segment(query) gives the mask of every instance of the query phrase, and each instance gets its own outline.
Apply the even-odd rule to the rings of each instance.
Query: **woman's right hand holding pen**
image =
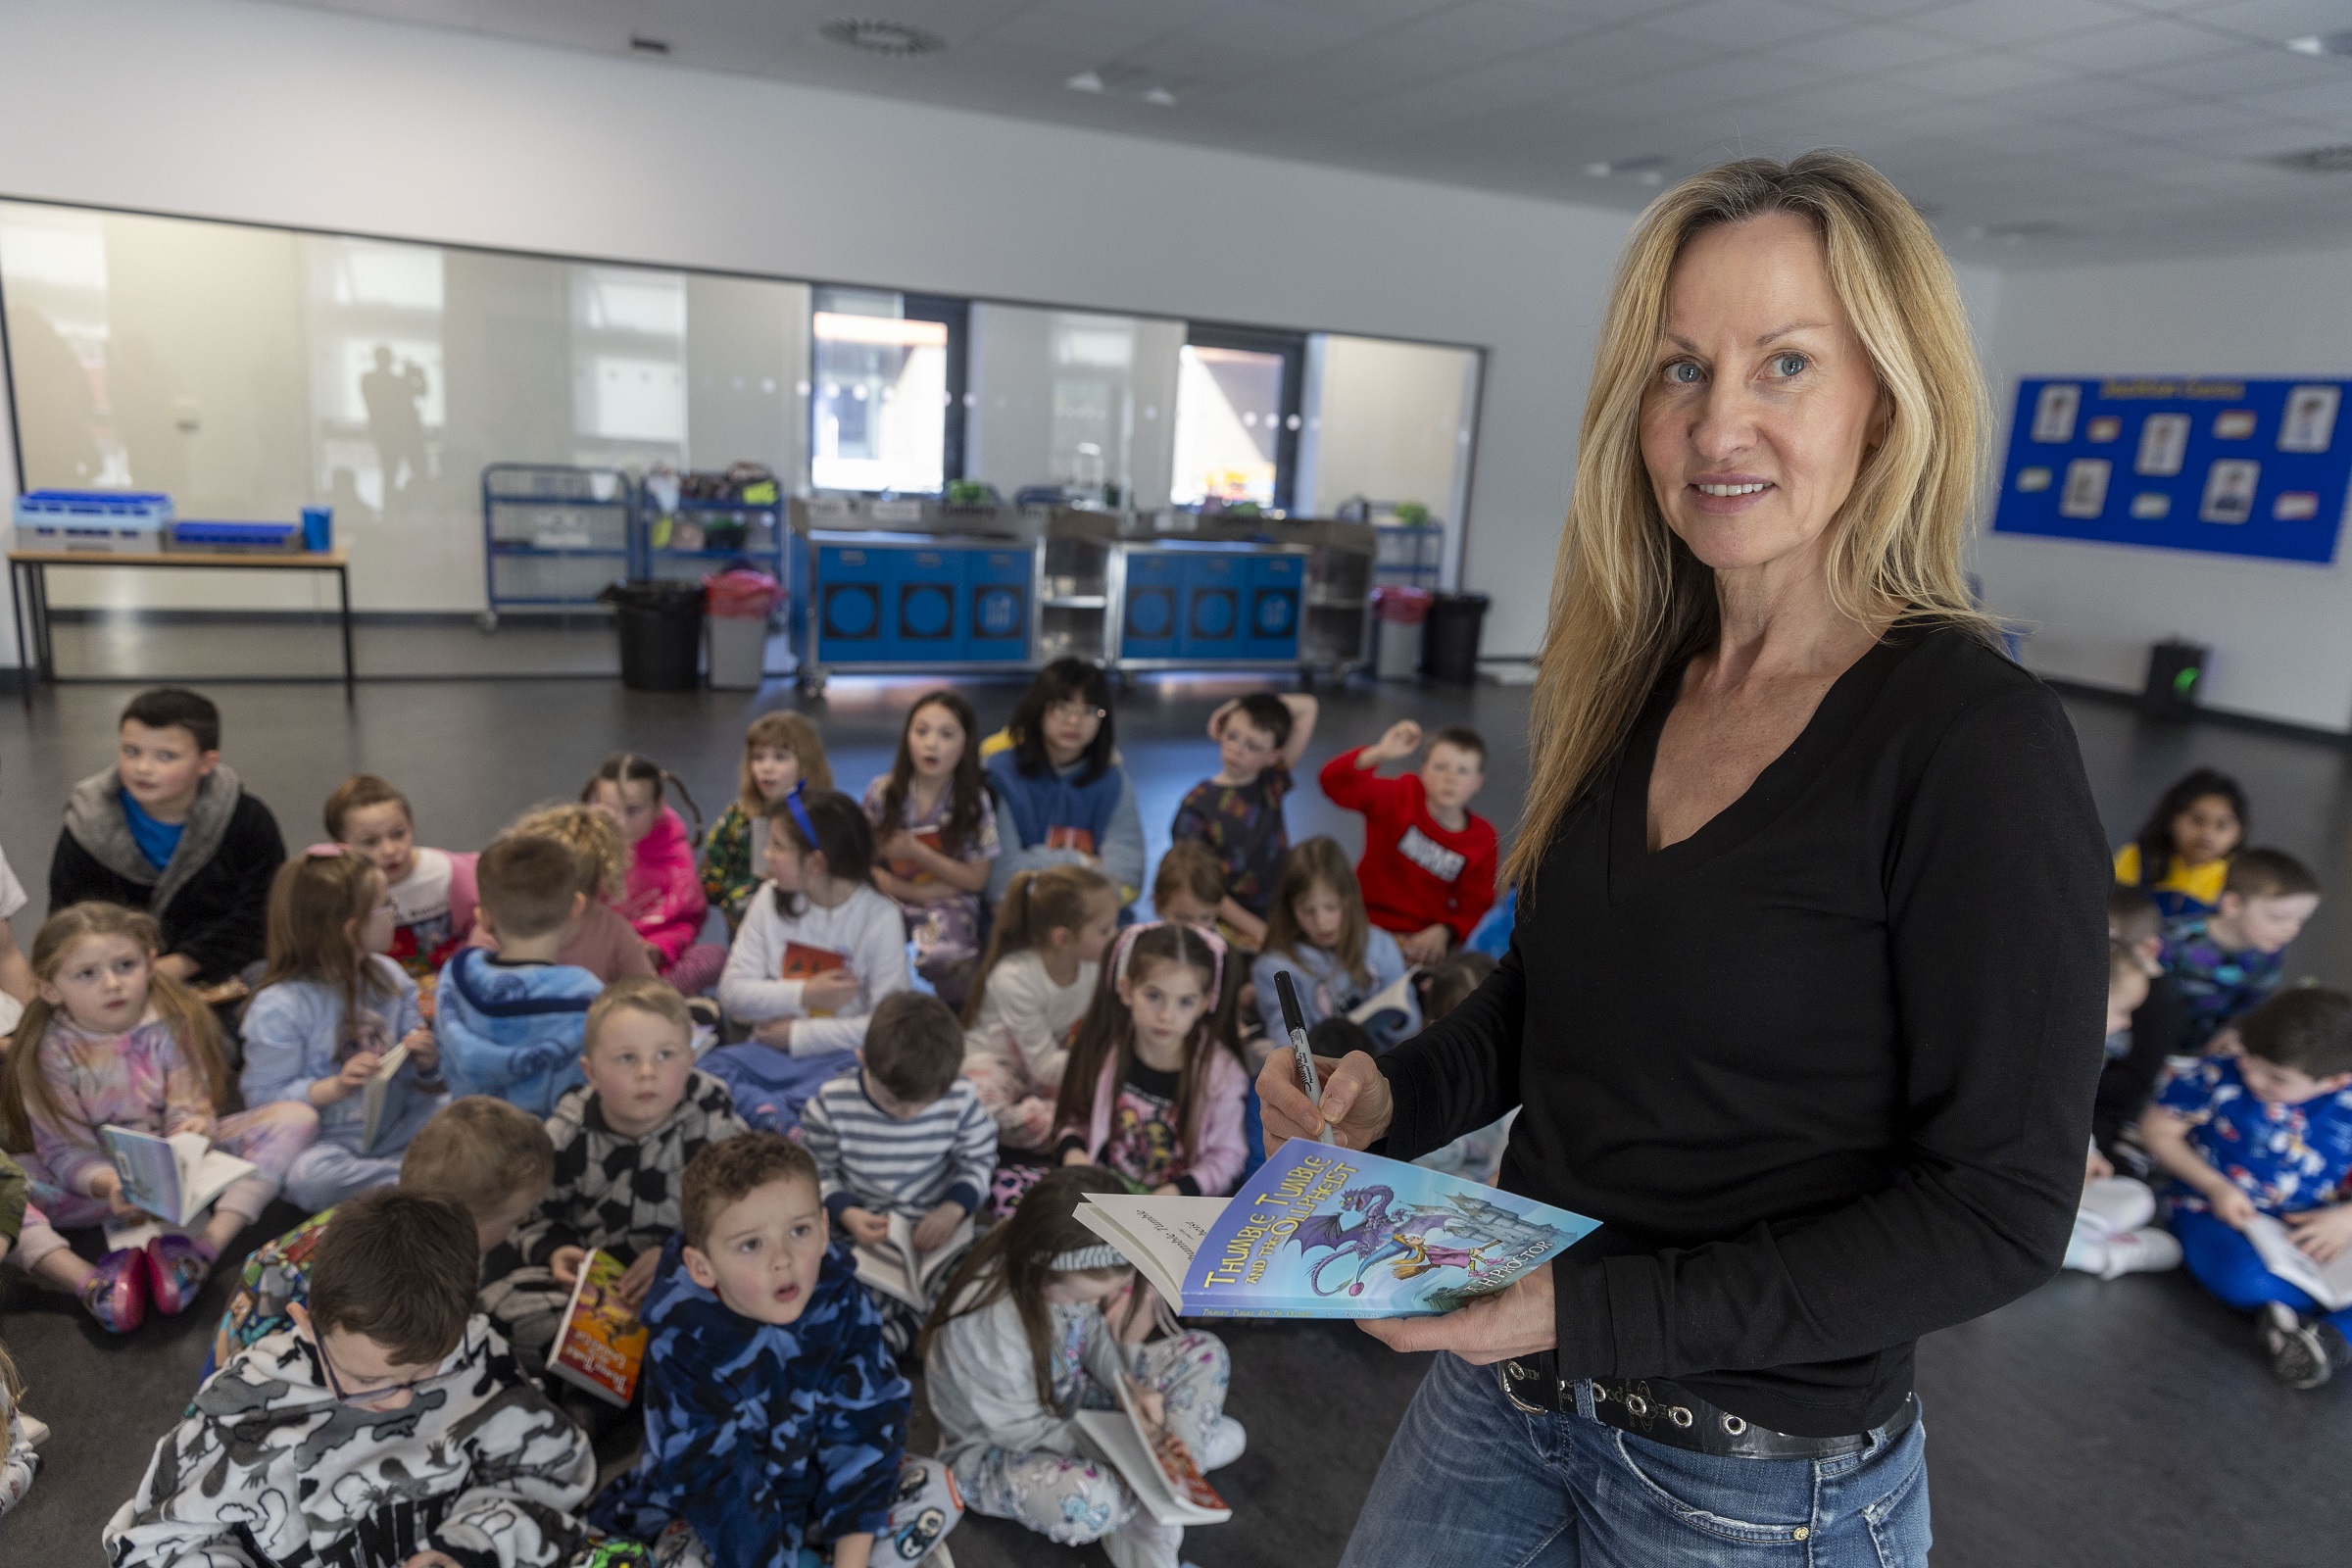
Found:
[[[1322,1088],[1321,1107],[1309,1100],[1299,1080],[1293,1052],[1279,1049],[1269,1054],[1257,1080],[1264,1129],[1265,1152],[1269,1157],[1291,1137],[1314,1139],[1360,1151],[1386,1136],[1395,1108],[1389,1086],[1369,1053],[1354,1052],[1340,1059],[1316,1057]]]

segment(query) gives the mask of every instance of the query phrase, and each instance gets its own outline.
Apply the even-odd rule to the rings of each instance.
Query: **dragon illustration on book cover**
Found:
[[[1375,1184],[1345,1189],[1335,1212],[1313,1214],[1299,1222],[1289,1238],[1307,1255],[1326,1248],[1332,1250],[1309,1268],[1309,1286],[1319,1295],[1363,1295],[1368,1270],[1385,1262],[1397,1280],[1411,1280],[1439,1269],[1459,1268],[1467,1276],[1453,1290],[1476,1295],[1487,1271],[1488,1250],[1549,1238],[1551,1232],[1488,1200],[1448,1195],[1449,1207],[1398,1204],[1393,1187]],[[1326,1270],[1352,1258],[1354,1266],[1343,1283],[1325,1284]]]

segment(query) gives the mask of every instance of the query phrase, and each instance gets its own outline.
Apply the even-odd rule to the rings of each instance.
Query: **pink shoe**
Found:
[[[127,1334],[140,1326],[148,1310],[150,1292],[146,1252],[136,1249],[120,1249],[109,1252],[100,1259],[77,1292],[78,1298],[100,1324],[111,1333]]]
[[[144,1252],[154,1309],[161,1315],[177,1315],[192,1305],[209,1276],[215,1258],[200,1243],[181,1235],[167,1233],[150,1239]]]

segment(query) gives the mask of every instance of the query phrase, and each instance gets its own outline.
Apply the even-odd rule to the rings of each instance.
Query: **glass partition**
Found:
[[[1185,329],[1181,321],[976,303],[972,308],[973,372],[968,418],[972,476],[993,483],[1007,500],[1027,492],[1093,504],[1154,509],[1169,503],[1170,427]]]

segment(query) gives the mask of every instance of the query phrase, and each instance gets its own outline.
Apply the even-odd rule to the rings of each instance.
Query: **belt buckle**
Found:
[[[1508,1401],[1519,1411],[1533,1415],[1542,1415],[1555,1413],[1541,1406],[1528,1403],[1517,1396],[1513,1386],[1514,1380],[1531,1381],[1526,1368],[1517,1360],[1501,1362],[1496,1367],[1498,1383]]]

